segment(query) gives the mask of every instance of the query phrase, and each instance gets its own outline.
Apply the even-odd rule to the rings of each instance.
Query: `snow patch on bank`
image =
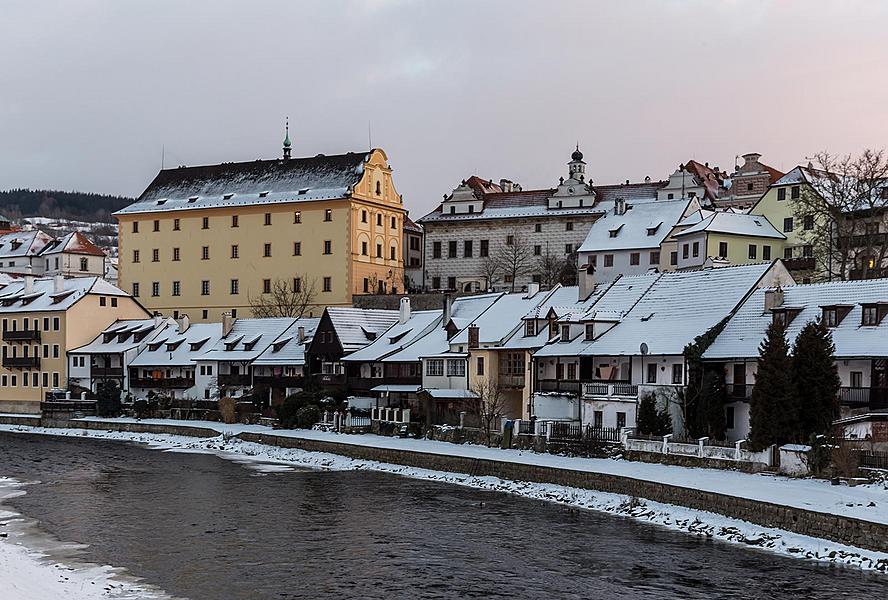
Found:
[[[630,518],[698,536],[736,543],[788,556],[856,567],[888,574],[888,554],[847,546],[834,542],[761,526],[709,512],[649,501],[622,495],[556,485],[508,480],[490,476],[474,476],[350,458],[334,454],[279,447],[244,441],[229,435],[201,439],[177,435],[46,428],[0,425],[0,431],[5,431],[138,442],[161,451],[214,453],[225,459],[235,460],[261,472],[275,472],[295,467],[332,470],[368,470],[504,493]]]
[[[81,563],[66,556],[61,563],[53,559],[77,550],[78,545],[61,543],[39,533],[35,523],[1,505],[3,500],[26,493],[24,484],[12,478],[0,477],[0,597],[4,600],[46,600],[60,598],[75,600],[113,599],[120,600],[159,600],[171,598],[157,589],[143,585],[127,575],[125,570],[112,567]]]

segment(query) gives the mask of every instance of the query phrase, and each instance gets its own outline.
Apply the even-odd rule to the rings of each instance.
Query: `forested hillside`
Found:
[[[132,198],[90,193],[41,190],[15,189],[0,192],[0,214],[14,221],[24,217],[35,216],[91,222],[112,222],[111,213],[133,202]]]

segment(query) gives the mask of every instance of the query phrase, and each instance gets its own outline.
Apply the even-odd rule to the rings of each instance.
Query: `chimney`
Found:
[[[514,191],[513,182],[507,179],[500,179],[500,187],[503,192],[510,192]]]
[[[477,325],[473,324],[468,327],[468,349],[475,349],[479,348],[479,328]]]
[[[56,274],[54,277],[54,293],[56,294],[60,293],[64,291],[64,276],[61,274]]]
[[[187,314],[183,314],[178,318],[176,319],[178,326],[178,333],[184,333],[189,328],[190,324],[190,320]]]
[[[404,297],[400,298],[399,313],[399,323],[404,324],[410,319],[411,315],[411,305],[409,297]]]
[[[579,294],[578,301],[582,302],[589,298],[595,291],[596,287],[594,268],[591,264],[587,264],[578,268],[578,276]]]
[[[24,281],[24,293],[29,294],[33,293],[34,287],[34,277],[32,273],[32,266],[28,264]]]
[[[297,338],[299,343],[303,343],[305,339],[305,327],[300,325],[297,329]]]
[[[533,282],[528,284],[526,293],[524,297],[527,298],[531,298],[539,292],[540,288],[540,284]]]
[[[783,305],[784,297],[784,293],[781,287],[776,287],[778,288],[766,289],[764,293],[764,308],[766,312]]]
[[[156,310],[153,314],[154,324],[155,328],[160,326],[161,325],[163,321],[163,317],[161,313],[157,311]]]
[[[614,202],[615,206],[615,215],[621,215],[625,214],[626,210],[626,201],[622,198],[616,198]]]
[[[222,314],[222,336],[225,337],[230,333],[236,320],[229,311]]]
[[[443,305],[442,322],[442,326],[446,327],[450,321],[451,317],[451,299],[449,294],[445,293],[443,296]]]

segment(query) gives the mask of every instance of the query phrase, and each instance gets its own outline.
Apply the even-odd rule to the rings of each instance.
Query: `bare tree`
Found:
[[[538,257],[534,263],[533,268],[533,274],[538,276],[541,285],[545,289],[550,289],[561,282],[564,272],[567,267],[565,259],[550,253],[547,246],[546,253]]]
[[[270,292],[261,294],[257,297],[248,297],[253,316],[257,318],[280,317],[302,317],[314,302],[316,294],[316,280],[302,276],[296,276],[292,282],[282,279],[276,279],[271,282]]]
[[[507,406],[507,399],[505,393],[505,389],[499,382],[488,376],[480,379],[471,387],[471,391],[477,396],[471,401],[479,417],[482,436],[487,446],[491,446],[492,433],[497,423],[497,418],[503,415]]]
[[[811,249],[817,270],[830,279],[865,279],[879,277],[885,274],[888,224],[888,157],[883,150],[876,151],[867,149],[858,156],[849,155],[837,157],[823,151],[815,156],[816,164],[805,171],[809,185],[803,186],[798,198],[793,199],[794,214],[803,225],[800,237]]]
[[[521,236],[519,231],[514,229],[507,235],[505,243],[498,247],[496,259],[506,282],[510,284],[510,291],[514,293],[517,278],[527,273],[531,266],[532,255],[531,250],[525,239]]]
[[[481,265],[481,273],[486,279],[488,289],[492,288],[495,283],[499,281],[501,271],[501,267],[496,257],[487,255],[489,256],[483,258]]]

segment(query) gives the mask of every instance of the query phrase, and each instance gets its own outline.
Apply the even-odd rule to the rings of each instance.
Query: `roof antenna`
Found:
[[[368,139],[369,149],[372,150],[373,148],[372,141],[371,122],[372,121],[368,120]]]
[[[162,159],[161,170],[165,169],[164,168],[165,162],[165,146],[166,145],[162,144]]]

